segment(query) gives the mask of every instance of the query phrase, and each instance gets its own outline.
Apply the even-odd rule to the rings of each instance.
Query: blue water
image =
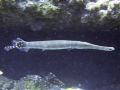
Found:
[[[54,74],[69,87],[70,86],[78,86],[80,83],[83,88],[89,88],[102,87],[102,86],[118,84],[120,83],[120,33],[119,31],[105,32],[100,32],[96,30],[95,32],[80,32],[83,30],[80,30],[73,32],[75,30],[61,31],[51,31],[47,30],[33,31],[29,28],[19,27],[20,28],[14,27],[16,28],[7,28],[5,29],[1,28],[0,33],[0,69],[4,72],[3,76],[5,76],[9,78],[17,80],[27,75],[39,75],[43,77],[49,73],[50,71]],[[20,50],[16,49],[12,49],[12,50],[8,52],[4,50],[4,47],[8,45],[12,45],[12,40],[17,38],[18,37],[19,37],[26,41],[55,40],[72,40],[83,41],[99,45],[114,47],[115,47],[116,51],[105,52],[107,51],[91,50],[69,50],[71,51],[65,50],[55,50],[51,51],[33,50],[29,50],[29,52],[21,52]]]

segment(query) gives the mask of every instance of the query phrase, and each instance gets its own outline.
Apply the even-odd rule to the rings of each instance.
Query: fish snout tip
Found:
[[[112,51],[116,49],[114,47],[110,47],[109,50],[110,51]]]

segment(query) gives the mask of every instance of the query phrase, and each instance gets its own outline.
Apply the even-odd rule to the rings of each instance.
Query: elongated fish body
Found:
[[[17,40],[13,40],[13,46],[7,46],[3,48],[8,51],[11,49],[16,48],[21,50],[22,51],[26,51],[26,52],[30,49],[35,49],[50,50],[54,50],[69,49],[93,49],[107,51],[111,51],[115,49],[113,47],[101,46],[92,44],[85,42],[78,41],[66,40],[56,40],[42,41],[35,41],[27,42],[19,38],[15,39]]]

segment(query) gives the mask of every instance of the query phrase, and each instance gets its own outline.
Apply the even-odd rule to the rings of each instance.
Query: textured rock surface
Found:
[[[51,73],[49,73],[48,76],[44,77],[46,78],[41,78],[40,76],[36,75],[27,75],[27,76],[22,78],[19,80],[12,80],[2,76],[0,76],[0,90],[61,90],[61,86],[62,87],[64,86],[64,82],[63,84],[59,79],[57,79],[55,75]]]
[[[20,79],[21,80],[16,80],[8,79],[7,77],[1,76],[0,77],[0,90],[119,90],[120,88],[120,84],[107,85],[96,87],[98,86],[89,88],[88,89],[87,84],[84,88],[83,86],[84,89],[83,89],[76,87],[68,88],[64,88],[65,84],[61,81],[58,79],[57,79],[55,75],[51,73],[49,73],[48,76],[46,76],[43,78],[37,75],[27,75],[27,76]]]
[[[0,27],[8,27],[21,26],[26,27],[24,26],[30,27],[34,31],[43,29],[60,30],[67,30],[70,28],[77,29],[86,27],[90,26],[92,27],[96,27],[105,25],[108,27],[119,25],[120,19],[119,20],[120,14],[120,1],[118,0],[96,0],[93,2],[94,1],[84,0],[0,0]]]

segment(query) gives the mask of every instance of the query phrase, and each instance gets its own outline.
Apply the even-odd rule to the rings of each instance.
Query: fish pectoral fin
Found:
[[[24,48],[19,50],[27,52],[29,51],[29,48]]]

